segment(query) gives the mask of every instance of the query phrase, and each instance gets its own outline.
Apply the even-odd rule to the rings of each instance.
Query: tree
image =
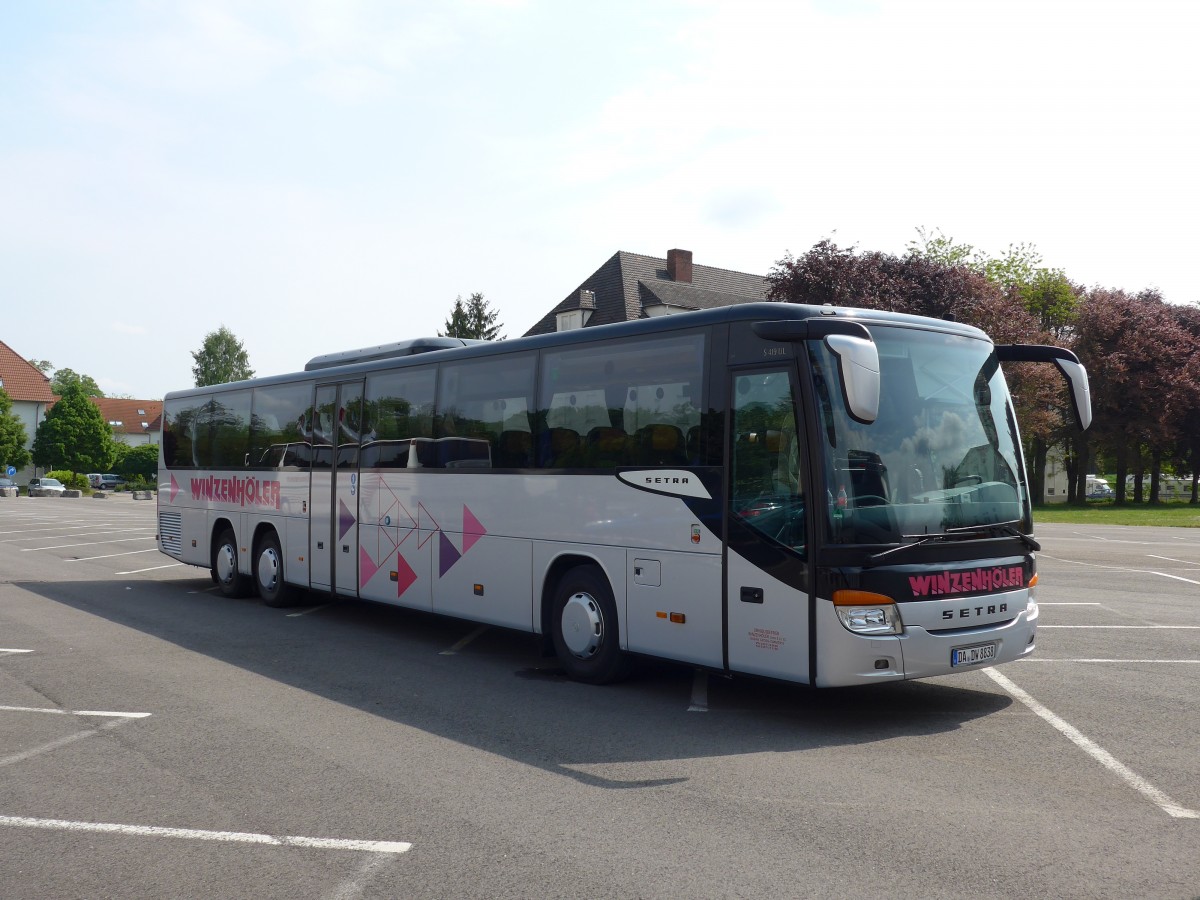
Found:
[[[802,257],[795,258],[788,254],[768,273],[768,300],[872,308],[941,318],[948,316],[983,328],[1001,341],[1013,336],[1028,339],[1029,316],[1014,316],[1002,290],[969,265],[946,262],[911,252],[903,258],[879,252],[858,253],[852,248],[843,248],[823,239]]]
[[[1088,370],[1093,401],[1094,439],[1113,454],[1117,478],[1115,503],[1125,504],[1125,481],[1132,466],[1135,479],[1135,500],[1140,500],[1143,448],[1150,451],[1152,501],[1157,498],[1158,461],[1184,436],[1181,425],[1200,408],[1200,370],[1196,340],[1155,290],[1136,294],[1096,288],[1088,292],[1078,314],[1075,350]]]
[[[1036,316],[1023,306],[1016,292],[987,276],[987,258],[969,246],[919,231],[925,243],[911,246],[903,258],[875,251],[861,254],[823,239],[801,258],[786,255],[768,275],[770,300],[875,308],[941,318],[948,317],[982,328],[999,343],[1050,343],[1050,338],[1041,339]],[[1028,454],[1034,459],[1033,496],[1040,500],[1048,448],[1063,439],[1067,404],[1061,379],[1046,366],[1008,366],[1009,381]],[[1024,271],[1022,260],[1032,260],[1023,244],[1020,249],[1011,249],[1007,263],[992,268],[993,273]]]
[[[501,324],[497,322],[498,311],[492,310],[481,292],[474,292],[464,305],[461,295],[457,297],[450,316],[445,323],[445,332],[439,332],[439,336],[443,336],[494,341],[504,339],[504,335],[500,334]]]
[[[86,397],[105,397],[104,393],[92,377],[84,374],[80,374],[69,368],[55,369],[51,382],[51,389],[55,394],[62,395],[68,385],[77,384],[81,386]]]
[[[73,473],[104,472],[111,465],[115,452],[110,426],[105,422],[97,406],[90,401],[80,383],[69,383],[65,388],[61,397],[48,412],[45,419],[37,428],[32,454],[34,463],[46,469],[65,469]]]
[[[19,418],[12,414],[12,401],[7,393],[0,387],[0,466],[13,466],[20,469],[29,464],[31,457],[26,447],[27,435],[24,425]],[[1,475],[4,469],[0,469]]]
[[[248,379],[254,376],[254,372],[249,366],[248,355],[241,342],[228,328],[222,325],[218,330],[207,334],[200,350],[192,353],[195,363],[192,370],[195,380],[195,386],[201,387]]]
[[[145,444],[129,448],[115,466],[115,471],[127,478],[141,478],[152,481],[156,478],[158,465],[159,447],[154,444]]]
[[[959,244],[936,229],[931,232],[918,227],[918,239],[908,243],[908,257],[921,259],[947,267],[961,266],[976,272],[1001,289],[1036,318],[1042,331],[1052,334],[1060,341],[1067,336],[1083,291],[1068,280],[1062,270],[1043,267],[1041,255],[1033,245],[1023,243],[1009,246],[1008,252],[1002,257],[992,257],[968,244]]]
[[[29,363],[39,370],[44,375],[48,376],[53,372],[55,367],[51,361],[47,360],[30,359]]]

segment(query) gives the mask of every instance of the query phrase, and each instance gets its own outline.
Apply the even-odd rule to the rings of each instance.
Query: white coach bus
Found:
[[[159,478],[159,547],[174,559],[207,568],[226,596],[255,591],[270,606],[288,605],[304,591],[402,606],[537,633],[573,678],[598,684],[622,677],[633,655],[667,658],[724,673],[746,673],[824,687],[933,676],[1017,659],[1033,651],[1038,613],[1029,490],[1013,408],[1001,369],[1002,361],[1054,361],[1068,378],[1080,427],[1091,421],[1086,374],[1072,353],[1058,348],[994,344],[978,329],[951,322],[875,311],[760,303],[492,343],[429,338],[316,358],[299,373],[167,394]]]

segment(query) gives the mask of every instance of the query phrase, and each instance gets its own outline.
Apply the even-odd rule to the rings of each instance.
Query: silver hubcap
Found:
[[[280,566],[279,558],[273,547],[267,547],[261,553],[258,565],[258,578],[261,588],[267,592],[273,591],[278,583]]]
[[[236,552],[234,547],[229,544],[223,544],[218,550],[216,557],[217,576],[220,582],[227,583],[232,580],[236,572]]]
[[[588,659],[596,654],[604,640],[604,621],[598,602],[590,595],[581,591],[571,596],[564,606],[561,623],[564,642],[568,650],[575,656],[581,659]]]

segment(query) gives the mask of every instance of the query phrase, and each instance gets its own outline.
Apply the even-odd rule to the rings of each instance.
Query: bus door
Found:
[[[796,383],[790,366],[735,371],[732,376],[730,417],[732,436],[728,467],[729,479],[725,559],[728,667],[733,670],[803,682],[809,682],[809,619],[811,574],[806,487],[806,458],[802,416],[797,418]]]
[[[359,492],[358,460],[362,415],[363,380],[316,385],[313,413],[313,441],[310,521],[310,580],[313,588],[328,590],[332,593],[358,596],[358,526]]]

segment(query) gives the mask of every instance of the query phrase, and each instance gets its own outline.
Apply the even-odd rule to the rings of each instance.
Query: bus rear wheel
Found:
[[[236,598],[245,596],[247,587],[247,579],[239,572],[238,548],[235,534],[232,529],[226,528],[218,536],[213,546],[211,571],[214,579],[222,594],[227,597]]]
[[[612,683],[627,676],[631,668],[630,659],[620,650],[618,617],[612,591],[602,571],[593,566],[579,566],[567,572],[556,587],[551,618],[553,642],[557,656],[567,674],[572,678],[585,683],[600,684]]]
[[[295,604],[297,597],[297,589],[285,581],[283,556],[277,535],[273,531],[263,537],[257,548],[254,564],[255,583],[259,596],[266,606],[276,608],[287,607]]]

